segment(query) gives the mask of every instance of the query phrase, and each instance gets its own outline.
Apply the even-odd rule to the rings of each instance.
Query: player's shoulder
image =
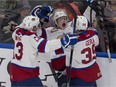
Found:
[[[47,30],[45,31],[52,33],[58,31],[58,29],[54,27],[49,27],[45,29]]]
[[[26,34],[26,36],[37,35],[36,33],[23,28],[18,28],[14,31],[17,35],[21,35],[25,36]]]
[[[93,27],[88,27],[87,30],[98,31]]]
[[[14,36],[19,33],[19,32],[21,29],[22,28],[17,28],[13,31],[12,36]]]
[[[91,32],[96,33],[97,33],[97,30],[93,27],[88,27],[86,31],[86,32],[93,33]]]

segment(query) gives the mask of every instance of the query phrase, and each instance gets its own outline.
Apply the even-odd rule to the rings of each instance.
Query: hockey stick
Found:
[[[52,74],[50,75],[45,75],[47,76],[51,76],[52,75],[57,83],[58,81],[58,79],[57,74],[53,68],[52,70],[52,66],[50,62],[47,62],[51,70]]]
[[[42,81],[47,81],[47,77],[52,76],[57,76],[58,73],[54,73],[56,74],[51,74],[43,75],[46,77],[43,79],[40,80]]]
[[[98,0],[99,1],[95,1],[95,3],[96,5],[89,6],[93,9],[92,7],[95,6],[94,8],[96,8],[94,10],[96,13],[98,17],[98,23],[100,27],[101,31],[102,30],[104,38],[106,50],[108,55],[108,58],[109,62],[112,62],[111,57],[109,46],[108,40],[107,35],[108,37],[107,31],[105,29],[104,23],[105,19],[105,16],[103,12],[104,8],[102,8],[101,4],[100,6],[100,1]],[[102,1],[106,2],[103,0],[102,0]]]
[[[76,23],[77,15],[74,9],[70,6],[68,2],[62,1],[60,2],[73,14],[74,20],[73,29],[73,33],[75,33]],[[74,46],[71,46],[71,51],[70,56],[69,67],[67,75],[68,77],[66,86],[69,86],[70,85],[70,81],[71,77],[70,79],[71,72],[72,60],[73,56]]]

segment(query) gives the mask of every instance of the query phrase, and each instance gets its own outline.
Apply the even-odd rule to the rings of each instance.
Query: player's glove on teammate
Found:
[[[75,34],[66,34],[68,35],[63,35],[62,39],[61,37],[61,42],[62,46],[66,48],[70,45],[75,45],[78,41],[77,35]]]

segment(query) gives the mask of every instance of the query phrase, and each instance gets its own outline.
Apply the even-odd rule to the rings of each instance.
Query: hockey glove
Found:
[[[62,46],[66,48],[70,45],[74,45],[78,42],[77,35],[75,34],[66,34],[68,35],[63,35],[62,39],[61,37],[61,42]]]

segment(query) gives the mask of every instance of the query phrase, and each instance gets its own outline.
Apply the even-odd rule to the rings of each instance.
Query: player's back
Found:
[[[32,78],[38,76],[39,74],[39,66],[38,68],[36,57],[37,59],[37,47],[40,42],[39,39],[36,38],[36,34],[24,29],[20,28],[16,30],[15,30],[12,35],[12,37],[14,41],[14,53],[13,57],[14,56],[12,60],[11,59],[10,68],[10,79],[13,81],[22,81],[28,78]],[[35,41],[38,40],[38,42]]]
[[[78,35],[80,36],[78,38],[79,42],[74,46],[73,59],[73,65],[72,66],[76,68],[84,68],[89,66],[93,64],[94,63],[96,58],[95,47],[99,44],[99,40],[98,36],[97,36],[95,31],[90,30],[86,30],[86,31]]]
[[[86,30],[86,31],[80,34],[79,33],[78,42],[75,46],[74,44],[73,58],[72,59],[71,74],[71,78],[79,78],[85,81],[90,82],[96,80],[102,76],[100,72],[100,70],[98,64],[96,62],[96,53],[95,48],[99,43],[99,39],[95,31],[91,30]],[[67,64],[69,67],[69,62],[68,58],[66,62]],[[70,55],[70,51],[66,52]],[[69,57],[70,59],[70,56]],[[68,70],[68,67],[67,68]]]
[[[13,58],[12,63],[14,63],[20,66],[29,67],[35,68],[36,67],[35,63],[36,65],[35,61],[36,63],[37,53],[37,48],[33,47],[32,45],[31,38],[35,38],[33,37],[36,36],[35,34],[31,32],[20,28],[21,29],[18,29],[14,32],[12,36],[14,40],[15,44],[14,51],[14,60]]]

